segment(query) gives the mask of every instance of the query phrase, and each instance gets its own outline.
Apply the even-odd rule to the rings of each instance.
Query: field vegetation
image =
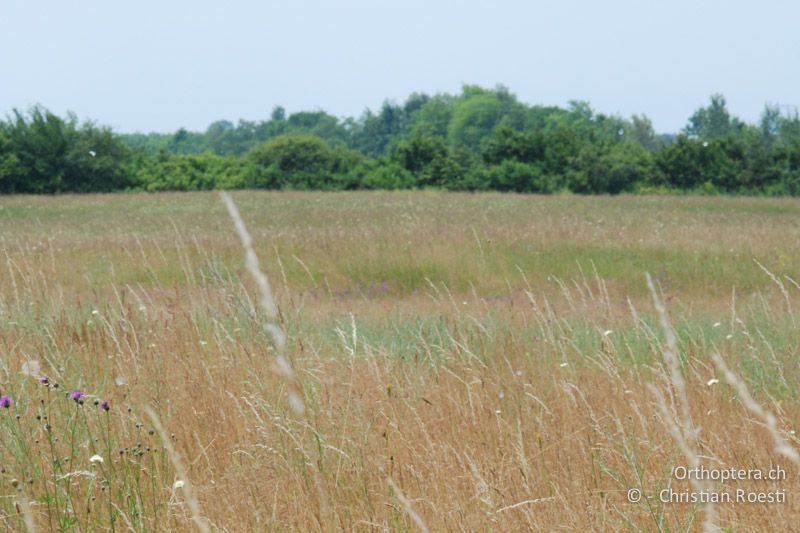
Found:
[[[204,132],[144,133],[120,134],[88,120],[81,123],[76,116],[59,117],[42,107],[14,111],[0,122],[0,194],[131,191],[192,191],[224,189],[312,190],[434,189],[438,190],[600,194],[720,194],[790,196],[800,195],[800,116],[767,104],[757,124],[747,124],[729,112],[724,96],[717,94],[692,114],[681,132],[657,133],[645,114],[624,118],[595,111],[586,101],[571,101],[565,108],[522,103],[504,86],[489,89],[465,84],[460,94],[412,94],[401,104],[386,101],[379,111],[366,110],[361,117],[338,118],[320,110],[288,113],[278,105],[267,120],[230,122],[223,120],[212,123]]]
[[[273,311],[245,265],[245,250],[221,197],[211,193],[16,196],[0,198],[0,519],[6,530],[107,531],[210,530],[214,531],[447,530],[688,531],[718,527],[728,531],[783,531],[800,516],[796,430],[800,413],[797,318],[800,307],[800,202],[790,199],[625,196],[595,197],[423,192],[247,192],[232,194],[274,295]],[[784,481],[703,482],[713,490],[787,491],[784,503],[663,503],[659,491],[699,489],[672,475],[673,467],[785,469]],[[641,490],[642,501],[629,502],[630,489]]]

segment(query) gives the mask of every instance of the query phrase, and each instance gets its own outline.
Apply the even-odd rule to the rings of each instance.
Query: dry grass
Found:
[[[792,200],[521,197],[422,193],[327,194],[241,193],[234,196],[277,298],[276,327],[288,334],[284,353],[295,375],[289,382],[274,364],[280,350],[263,326],[271,319],[245,269],[242,248],[222,203],[211,194],[0,199],[0,336],[2,393],[14,397],[15,406],[0,413],[0,521],[14,531],[33,519],[40,530],[185,530],[200,522],[222,531],[307,530],[695,530],[707,519],[702,505],[660,503],[660,489],[690,490],[689,482],[674,479],[673,466],[692,466],[675,437],[675,425],[705,467],[785,468],[785,481],[728,481],[721,489],[787,490],[786,504],[716,504],[713,523],[736,531],[783,530],[800,516],[797,468],[777,442],[796,448],[798,341],[794,319],[800,292],[791,281],[799,278],[800,203]],[[645,283],[644,272],[651,272],[676,335],[675,363],[664,364],[665,336]],[[740,400],[741,384],[773,420],[773,428]],[[711,358],[717,352],[742,383],[730,386]],[[50,387],[19,371],[30,360],[38,361]],[[90,393],[82,406],[63,396],[65,388]],[[635,505],[626,499],[632,487],[650,497]],[[290,409],[290,393],[302,398],[305,412]],[[146,411],[152,409],[163,428],[166,445]],[[111,401],[108,414],[93,404],[93,396]],[[685,394],[675,387],[675,369],[684,383]],[[96,452],[105,462],[88,462]]]

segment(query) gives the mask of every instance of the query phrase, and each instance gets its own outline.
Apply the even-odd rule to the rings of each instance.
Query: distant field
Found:
[[[786,490],[786,503],[715,505],[715,522],[734,531],[778,530],[800,518],[799,471],[792,458],[775,453],[774,436],[757,416],[747,412],[710,357],[718,352],[759,402],[777,416],[776,434],[800,449],[794,433],[800,410],[800,341],[795,314],[800,311],[800,200],[690,197],[583,197],[421,192],[367,193],[239,192],[233,195],[276,296],[295,381],[276,373],[275,355],[231,219],[215,193],[0,198],[0,392],[15,402],[7,411],[0,406],[0,521],[12,531],[32,522],[42,530],[183,530],[195,513],[214,530],[558,530],[687,531],[697,529],[713,511],[700,505],[658,502],[661,489],[689,490],[689,484],[670,476],[674,465],[690,466],[685,444],[705,467],[767,468],[778,464],[789,473],[783,482],[717,482],[713,490]],[[696,438],[684,430],[681,392],[662,356],[665,336],[644,278],[650,272],[678,337],[679,357]],[[145,407],[154,409],[176,454],[171,457]],[[286,400],[293,389],[304,399],[306,414],[293,413]],[[631,504],[625,495],[633,487],[654,498]],[[88,394],[82,405],[63,396],[74,389]],[[650,383],[666,395],[664,411]],[[109,400],[107,414],[94,400]],[[189,470],[184,480],[175,458]]]
[[[426,279],[447,284],[453,292],[504,293],[521,286],[521,271],[536,288],[547,286],[547,277],[553,274],[565,280],[596,272],[623,294],[643,292],[643,272],[649,271],[681,295],[728,297],[732,286],[745,291],[762,289],[771,283],[752,259],[780,272],[800,271],[800,201],[790,199],[599,197],[543,197],[493,194],[417,193],[287,193],[249,192],[234,195],[256,239],[269,275],[281,278],[279,257],[290,288],[300,290],[319,288],[367,297],[372,287],[386,283],[393,298],[429,288]],[[109,283],[126,284],[195,286],[201,281],[197,275],[186,278],[180,255],[200,272],[214,263],[238,271],[242,255],[226,214],[215,195],[202,192],[154,195],[101,195],[50,197],[16,197],[0,199],[0,236],[13,260],[32,261],[41,254],[50,280],[84,290],[109,290]],[[52,261],[70,269],[52,268]]]

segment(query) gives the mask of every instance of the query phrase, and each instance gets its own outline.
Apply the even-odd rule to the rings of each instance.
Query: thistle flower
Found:
[[[100,463],[100,464],[104,463],[104,461],[103,457],[97,454],[94,455],[89,458],[90,463]]]
[[[74,390],[68,393],[68,398],[76,402],[77,403],[83,403],[83,398],[84,400],[85,395],[82,391],[78,390]]]
[[[100,407],[103,411],[108,412],[110,409],[110,405],[108,400],[104,400],[100,403]]]
[[[7,409],[10,408],[13,403],[13,401],[11,397],[6,395],[0,397],[0,407]]]
[[[39,379],[39,383],[46,386],[49,385],[50,381],[48,376],[46,374]]]

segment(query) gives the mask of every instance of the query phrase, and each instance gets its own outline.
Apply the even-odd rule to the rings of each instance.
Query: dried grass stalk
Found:
[[[153,424],[154,429],[157,431],[168,454],[171,462],[179,478],[183,482],[182,489],[185,496],[193,520],[198,530],[204,533],[210,532],[210,528],[208,522],[201,514],[200,506],[194,494],[193,487],[180,456],[173,446],[156,413],[149,407],[145,407],[144,411],[148,416]]]

